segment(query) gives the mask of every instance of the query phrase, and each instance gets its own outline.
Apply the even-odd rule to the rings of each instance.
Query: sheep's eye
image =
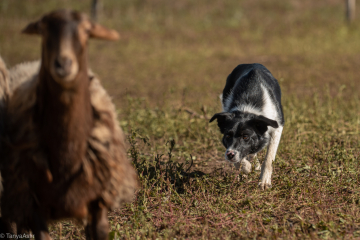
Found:
[[[243,139],[246,141],[249,140],[249,136],[247,135],[243,135]]]

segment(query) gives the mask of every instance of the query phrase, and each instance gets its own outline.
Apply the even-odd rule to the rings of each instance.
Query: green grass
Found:
[[[211,0],[190,1],[104,0],[100,23],[118,30],[123,38],[115,43],[93,41],[89,44],[90,64],[112,96],[118,108],[121,125],[128,137],[129,155],[138,170],[142,186],[133,202],[109,214],[112,239],[344,239],[360,239],[360,179],[359,175],[360,145],[360,87],[358,83],[360,74],[360,31],[359,18],[350,26],[345,24],[343,2],[332,0],[323,1]],[[283,104],[286,123],[274,166],[273,189],[263,192],[257,188],[259,173],[254,172],[243,177],[223,160],[224,149],[220,141],[221,135],[215,123],[209,124],[207,119],[220,110],[219,95],[224,87],[227,76],[238,63],[258,62],[264,64],[279,81],[283,94]],[[0,5],[0,53],[10,66],[20,62],[40,58],[40,40],[19,34],[29,21],[39,18],[41,14],[58,7],[70,7],[89,12],[90,1],[1,0]],[[83,229],[70,220],[52,224],[50,230],[54,238],[84,239]],[[260,161],[265,153],[261,151]]]

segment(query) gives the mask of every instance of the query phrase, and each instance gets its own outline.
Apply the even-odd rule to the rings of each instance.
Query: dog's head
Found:
[[[222,134],[224,134],[222,142],[226,149],[225,155],[225,159],[233,163],[240,162],[245,157],[250,154],[254,154],[262,150],[267,143],[269,137],[266,133],[269,127],[278,128],[278,123],[261,115],[257,115],[253,114],[236,111],[234,112],[224,112],[215,114],[210,120],[211,122],[217,119],[218,125]]]

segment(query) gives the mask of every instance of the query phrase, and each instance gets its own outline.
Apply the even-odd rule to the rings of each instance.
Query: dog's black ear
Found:
[[[277,122],[277,121],[272,120],[261,115],[260,115],[258,116],[257,116],[253,119],[249,121],[249,124],[253,126],[257,131],[260,135],[263,135],[267,130],[269,125],[270,126],[274,128],[278,128],[279,126]]]
[[[220,112],[222,113],[217,113],[211,118],[209,122],[211,123],[212,122],[216,119],[219,121],[217,122],[222,121],[231,120],[235,115],[234,113],[224,112]]]
[[[210,119],[210,123],[216,119],[217,119],[218,125],[220,129],[221,133],[224,133],[224,130],[226,126],[226,121],[232,120],[236,114],[227,112],[223,112],[221,113],[217,113]]]

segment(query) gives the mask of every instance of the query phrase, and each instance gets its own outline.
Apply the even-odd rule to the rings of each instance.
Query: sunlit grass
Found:
[[[360,55],[360,30],[357,21],[351,26],[345,25],[343,3],[331,0],[323,1],[254,1],[212,0],[186,1],[105,0],[99,21],[104,25],[118,30],[123,38],[115,43],[91,41],[89,53],[90,65],[98,75],[118,106],[120,124],[128,136],[129,154],[139,172],[142,187],[133,203],[110,213],[111,238],[142,239],[251,239],[257,238],[282,239],[355,239],[360,237],[359,159],[360,151],[360,87],[358,83]],[[279,81],[283,94],[283,105],[286,123],[274,166],[273,189],[263,192],[257,189],[259,173],[254,171],[247,177],[241,175],[222,160],[224,151],[216,124],[209,124],[207,119],[220,110],[219,95],[223,88],[227,76],[239,63],[258,62],[264,64]],[[40,40],[36,37],[22,36],[19,32],[27,23],[40,17],[44,12],[61,7],[70,7],[89,12],[90,1],[1,0],[0,5],[0,54],[10,66],[19,62],[40,58]],[[52,224],[50,231],[54,238],[84,238],[83,229],[70,221]],[[262,151],[260,161],[265,156]]]

